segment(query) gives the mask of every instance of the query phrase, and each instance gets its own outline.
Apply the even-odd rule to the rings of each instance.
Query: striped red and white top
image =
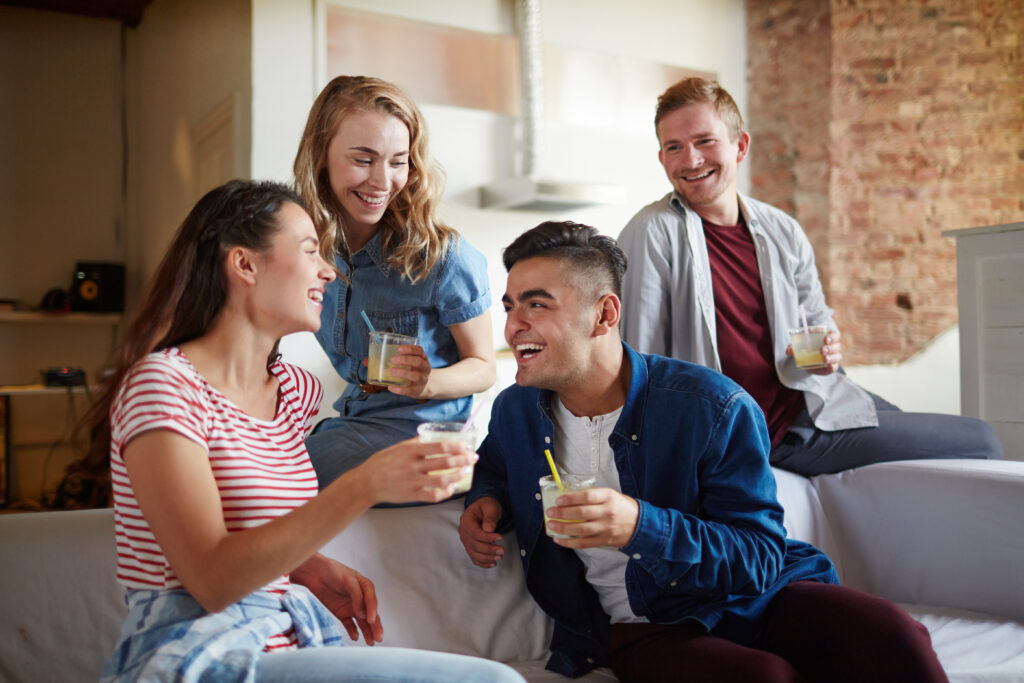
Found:
[[[270,368],[280,385],[277,414],[272,421],[259,420],[245,413],[205,381],[179,349],[171,348],[150,354],[139,362],[125,376],[111,410],[111,469],[115,511],[118,580],[127,589],[163,589],[183,587],[164,556],[140,510],[122,459],[122,449],[133,438],[153,429],[169,429],[205,447],[221,498],[225,522],[229,532],[255,527],[295,509],[317,494],[319,485],[303,442],[323,395],[320,383],[310,372],[277,360]],[[280,576],[261,590],[283,593],[291,586],[287,576]]]

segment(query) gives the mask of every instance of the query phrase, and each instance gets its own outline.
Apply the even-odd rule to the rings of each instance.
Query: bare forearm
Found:
[[[426,444],[410,439],[381,450],[361,465],[342,475],[316,497],[295,509],[260,526],[236,532],[227,532],[221,498],[204,449],[197,443],[166,430],[153,430],[133,439],[126,449],[126,466],[139,505],[166,558],[186,588],[208,611],[220,610],[281,575],[298,568],[370,506],[381,501],[411,501],[436,502],[450,495],[461,473],[445,471],[470,466],[477,457],[460,444]],[[428,463],[423,456],[443,452],[444,458]]]
[[[488,389],[494,384],[496,377],[495,361],[473,357],[463,359],[448,367],[432,369],[424,395],[425,398],[446,399],[465,397]]]
[[[373,504],[360,472],[354,469],[341,476],[318,496],[295,510],[255,528],[228,534],[193,563],[194,575],[181,578],[186,587],[207,610],[214,611],[223,609],[278,577],[288,573],[305,564],[329,541]]]

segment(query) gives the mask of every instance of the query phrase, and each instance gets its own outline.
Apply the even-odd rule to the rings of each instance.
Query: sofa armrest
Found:
[[[369,510],[323,548],[322,553],[352,567],[375,583],[384,633],[383,645],[446,651],[509,662],[546,658],[552,630],[552,621],[536,606],[524,584],[519,550],[513,533],[504,536],[505,556],[495,569],[481,569],[471,563],[458,536],[458,522],[464,507],[462,498],[428,506]]]
[[[113,509],[88,510],[0,515],[0,581],[4,586],[0,598],[0,680],[25,681],[51,681],[96,680],[105,661],[113,651],[127,612],[123,590],[116,581],[116,559]]]
[[[843,580],[842,568],[837,559],[837,544],[822,508],[819,494],[812,481],[806,477],[773,467],[773,472],[777,486],[777,497],[784,510],[784,524],[788,537],[810,543],[826,553],[835,561],[840,580]]]
[[[1024,532],[1024,461],[931,460],[882,463],[837,474],[815,477],[813,481],[838,544],[838,558],[846,584],[897,602],[956,607],[1024,621]]]

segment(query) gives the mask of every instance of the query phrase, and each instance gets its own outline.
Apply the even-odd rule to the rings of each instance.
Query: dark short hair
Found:
[[[593,283],[595,287],[600,286],[605,291],[593,292],[596,298],[610,291],[620,298],[623,278],[627,267],[627,259],[615,239],[601,234],[593,227],[569,221],[547,221],[523,233],[503,251],[503,263],[508,272],[520,260],[536,257],[556,258],[571,264],[577,273],[584,276],[580,281]]]

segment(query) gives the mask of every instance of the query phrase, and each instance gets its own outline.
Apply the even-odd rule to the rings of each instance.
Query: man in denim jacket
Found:
[[[826,680],[919,681],[945,681],[926,630],[889,602],[839,586],[827,555],[806,543],[787,539],[767,454],[769,446],[763,414],[749,395],[725,376],[696,364],[636,353],[619,338],[620,290],[626,262],[615,241],[584,225],[549,222],[521,235],[503,254],[509,277],[503,303],[507,314],[505,337],[517,360],[516,383],[496,399],[459,532],[470,559],[480,567],[494,567],[503,553],[501,532],[515,529],[528,590],[555,622],[548,668],[574,678],[597,666],[610,665],[621,680],[770,681]],[[550,472],[544,453],[548,449],[562,472],[596,477],[595,489],[562,494],[548,511],[548,530],[570,536],[554,539],[546,535],[538,479]]]

